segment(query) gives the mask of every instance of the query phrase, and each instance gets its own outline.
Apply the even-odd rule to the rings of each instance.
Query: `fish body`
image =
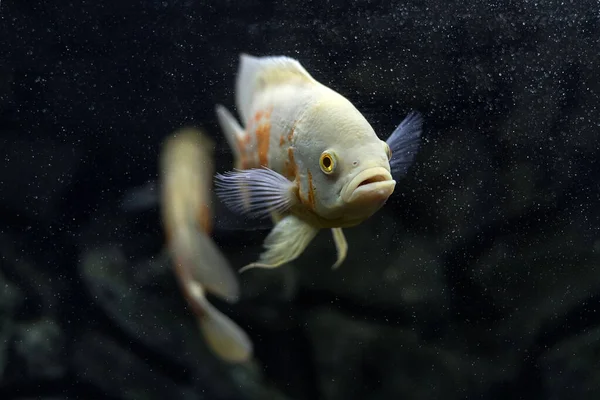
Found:
[[[347,245],[342,228],[356,226],[379,210],[393,192],[396,184],[393,165],[410,164],[416,152],[421,131],[421,119],[419,114],[411,114],[387,141],[382,141],[365,118],[348,99],[314,79],[297,60],[287,57],[254,57],[242,53],[236,85],[236,106],[244,129],[223,106],[216,106],[217,117],[235,157],[236,171],[217,176],[217,193],[225,203],[238,212],[259,217],[270,215],[276,225],[265,241],[266,250],[258,262],[245,267],[275,267],[298,257],[320,229],[331,229],[338,252],[338,258],[333,267],[339,266],[346,257]],[[392,147],[399,151],[395,161],[392,157]]]
[[[244,331],[216,308],[209,303],[206,297],[206,290],[231,303],[239,299],[239,288],[237,278],[227,261],[210,237],[212,229],[212,183],[213,167],[212,154],[214,145],[210,139],[196,129],[186,128],[176,132],[165,141],[160,157],[161,203],[161,213],[167,241],[167,247],[172,259],[177,279],[187,301],[197,318],[200,329],[212,350],[224,360],[235,362],[246,361],[252,354],[252,343]]]

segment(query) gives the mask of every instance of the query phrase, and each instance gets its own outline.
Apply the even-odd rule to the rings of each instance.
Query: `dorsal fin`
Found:
[[[269,85],[280,83],[294,78],[305,81],[309,83],[317,83],[314,79],[297,60],[286,56],[277,56],[257,57],[242,53],[240,56],[240,64],[237,76],[236,87],[236,106],[243,124],[248,121],[252,99],[255,93],[263,89]]]

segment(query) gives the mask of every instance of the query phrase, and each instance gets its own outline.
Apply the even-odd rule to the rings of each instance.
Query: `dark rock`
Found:
[[[472,269],[472,277],[493,300],[503,319],[498,325],[495,333],[500,336],[507,335],[512,343],[518,343],[515,349],[529,348],[546,328],[547,324],[568,313],[600,292],[600,277],[597,273],[596,266],[600,260],[600,254],[593,248],[597,239],[593,233],[594,227],[587,221],[581,219],[571,210],[560,213],[553,214],[541,229],[532,229],[525,226],[509,236],[499,236],[487,253],[478,260],[477,267]]]
[[[33,322],[21,323],[16,327],[13,342],[15,359],[14,363],[16,371],[10,371],[17,376],[27,377],[27,380],[46,380],[59,379],[63,377],[67,370],[66,357],[66,343],[62,327],[55,321],[48,319],[43,319]]]
[[[2,267],[4,272],[26,295],[20,303],[19,316],[24,318],[37,319],[48,316],[52,319],[56,318],[60,308],[61,297],[67,290],[67,285],[64,279],[65,273],[60,264],[61,255],[57,251],[57,247],[53,246],[52,241],[59,241],[60,236],[55,232],[49,232],[43,229],[39,230],[29,227],[23,232],[10,232],[7,228],[4,234],[0,234],[0,253],[4,261]],[[27,251],[30,246],[36,246],[36,252]],[[35,242],[32,238],[42,236],[39,242]],[[65,251],[66,246],[60,249]]]
[[[443,318],[448,308],[447,298],[444,289],[445,281],[444,272],[439,260],[440,248],[426,238],[413,235],[408,236],[400,223],[392,220],[389,210],[384,209],[357,227],[344,230],[349,246],[347,260],[336,270],[330,269],[336,258],[336,250],[329,230],[323,230],[293,267],[298,270],[303,288],[308,291],[330,292],[333,298],[351,299],[358,312],[365,306],[365,316],[374,310],[390,311],[388,319],[393,320],[395,314],[404,313],[407,323],[417,316],[421,320]]]
[[[82,255],[81,268],[82,277],[87,289],[94,300],[120,328],[125,330],[129,335],[166,354],[185,354],[186,352],[181,346],[183,342],[183,337],[180,332],[173,331],[159,322],[169,315],[177,316],[173,312],[175,296],[164,298],[164,284],[160,281],[168,279],[170,291],[176,292],[177,288],[174,284],[172,277],[164,276],[169,272],[166,260],[150,260],[146,263],[140,263],[134,267],[128,264],[122,251],[117,247],[108,247],[90,250]],[[146,277],[154,272],[155,281],[149,281]],[[177,301],[175,305],[185,309],[184,303]],[[153,295],[149,300],[144,294]],[[136,282],[135,277],[142,279]]]
[[[461,346],[454,347],[450,342],[440,346],[424,341],[414,329],[393,328],[375,323],[360,321],[341,315],[333,309],[315,309],[307,318],[307,329],[312,340],[321,391],[325,399],[346,399],[433,398],[458,399],[473,397],[485,392],[491,384],[511,377],[511,373],[490,361],[470,354]]]
[[[15,333],[15,319],[16,313],[23,300],[23,294],[21,290],[6,278],[0,270],[0,380],[4,379],[5,370],[8,364],[8,351],[12,338]]]
[[[254,360],[239,366],[231,366],[219,361],[206,345],[193,316],[187,310],[173,275],[167,257],[161,257],[141,261],[134,265],[128,263],[122,251],[116,246],[106,246],[85,252],[82,258],[81,273],[90,295],[115,326],[124,332],[125,337],[138,343],[138,351],[153,359],[157,365],[154,369],[146,366],[132,354],[128,363],[139,363],[140,372],[131,372],[131,382],[123,385],[133,385],[132,390],[139,394],[143,387],[139,387],[155,369],[164,370],[164,377],[151,378],[160,381],[169,379],[197,381],[195,390],[211,394],[206,398],[223,399],[236,398],[253,399],[263,398],[267,395],[284,399],[281,395],[263,386],[263,378]],[[101,354],[109,350],[98,346],[95,351]],[[103,376],[96,376],[94,383],[103,382]],[[88,357],[83,357],[77,361],[81,366]],[[166,394],[175,383],[168,384]],[[159,391],[156,398],[163,398]],[[113,374],[105,371],[106,377]],[[120,388],[118,384],[110,387]],[[88,368],[98,368],[92,365]]]
[[[210,398],[195,392],[192,387],[177,384],[145,364],[144,360],[140,359],[118,344],[111,337],[91,332],[82,335],[74,345],[72,362],[72,366],[76,372],[78,380],[92,384],[108,395],[123,399],[162,399],[170,397],[185,399],[201,399]]]

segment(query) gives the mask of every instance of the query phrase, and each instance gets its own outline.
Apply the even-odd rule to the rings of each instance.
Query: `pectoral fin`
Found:
[[[246,332],[228,317],[211,304],[207,299],[201,286],[194,282],[188,282],[190,295],[195,303],[196,312],[198,316],[198,325],[205,339],[212,351],[225,361],[235,363],[243,362],[249,359],[253,352],[253,345]]]
[[[295,184],[282,175],[268,168],[261,168],[231,171],[224,174],[215,174],[216,195],[232,210],[238,213],[259,218],[269,217],[274,212],[286,212],[297,200],[295,193]]]
[[[301,220],[293,215],[288,215],[279,221],[267,237],[264,243],[265,250],[261,255],[259,260],[240,269],[240,272],[253,268],[274,268],[286,263],[290,262],[299,257],[318,232],[318,229]]]
[[[347,255],[348,245],[344,234],[342,228],[331,228],[332,233],[336,247],[337,253],[337,259],[335,263],[331,269],[336,269],[342,264],[345,259]]]
[[[386,142],[390,148],[392,155],[390,161],[390,165],[392,176],[397,180],[405,176],[408,170],[415,158],[420,145],[420,139],[422,131],[422,126],[423,120],[420,113],[413,111],[407,116],[388,138]]]

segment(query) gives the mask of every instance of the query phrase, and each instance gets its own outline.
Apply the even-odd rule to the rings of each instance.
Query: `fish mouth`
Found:
[[[396,183],[388,170],[382,167],[372,167],[361,172],[351,180],[341,193],[343,200],[347,203],[354,203],[383,202],[393,193]]]

